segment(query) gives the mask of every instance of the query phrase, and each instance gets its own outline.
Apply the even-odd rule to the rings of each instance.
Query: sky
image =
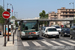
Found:
[[[28,19],[28,18],[35,18],[35,17],[39,17],[39,13],[42,12],[42,10],[45,10],[46,11],[46,13],[48,13],[54,11],[57,12],[57,9],[60,9],[61,7],[66,7],[67,8],[70,9],[70,8],[73,8],[73,4],[68,4],[74,2],[74,5],[75,5],[75,0],[4,0],[4,8],[6,10],[7,9],[7,3],[9,3],[13,5],[13,15],[14,15],[14,12],[17,12],[17,13],[15,13],[16,18],[18,18],[18,19]],[[0,5],[3,6],[3,0],[0,0]],[[12,6],[8,5],[8,8],[12,9]],[[75,7],[75,6],[74,7]],[[11,13],[12,14],[12,13]],[[11,16],[12,16],[12,15]]]

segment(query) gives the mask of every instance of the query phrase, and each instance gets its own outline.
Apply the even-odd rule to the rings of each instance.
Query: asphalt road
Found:
[[[61,37],[60,35],[60,38],[53,38],[55,37],[51,38],[48,38],[40,36],[38,39],[21,39],[19,36],[19,32],[17,30],[18,43],[18,50],[75,50],[75,39],[71,39],[67,36],[68,37]]]

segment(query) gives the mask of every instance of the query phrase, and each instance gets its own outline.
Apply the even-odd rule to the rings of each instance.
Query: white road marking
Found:
[[[51,41],[51,42],[61,46],[66,46],[63,44],[59,43],[55,41]]]
[[[73,40],[69,40],[67,41],[74,42],[75,44],[75,41]]]
[[[75,41],[74,40],[64,39],[69,41],[75,43]]]
[[[30,45],[26,42],[22,42],[23,44],[23,46],[28,46]]]
[[[46,41],[40,41],[42,42],[48,46],[54,46]]]
[[[34,41],[32,41],[33,44],[37,46],[41,46],[38,42]]]
[[[75,41],[73,40],[69,40],[71,39],[64,38],[64,39],[68,41],[73,42],[75,43]],[[63,39],[63,37],[61,38]]]
[[[63,40],[59,41],[69,45],[75,46],[75,44],[73,44],[69,42]]]

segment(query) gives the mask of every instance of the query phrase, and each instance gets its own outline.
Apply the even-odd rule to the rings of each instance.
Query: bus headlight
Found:
[[[25,34],[25,32],[21,32],[21,35],[24,36]]]
[[[39,35],[38,31],[37,33],[36,31],[36,35]]]

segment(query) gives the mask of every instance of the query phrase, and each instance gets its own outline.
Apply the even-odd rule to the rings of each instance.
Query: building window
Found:
[[[71,14],[73,14],[73,12],[68,12]]]
[[[68,17],[67,14],[66,17]]]
[[[70,12],[70,9],[69,10]]]
[[[69,16],[72,17],[73,17],[73,15]]]
[[[71,10],[74,11],[74,9]]]
[[[64,15],[63,17],[65,17]]]

